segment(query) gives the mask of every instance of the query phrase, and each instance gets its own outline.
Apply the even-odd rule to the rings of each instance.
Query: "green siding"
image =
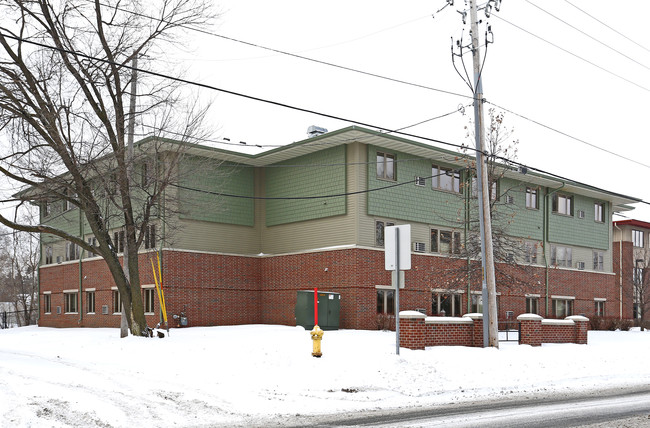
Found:
[[[528,184],[524,182],[510,179],[501,179],[499,182],[499,192],[502,196],[498,208],[500,215],[500,220],[507,222],[507,231],[510,236],[532,240],[543,241],[544,203],[544,189],[535,185]],[[526,187],[538,188],[538,209],[534,209],[526,208]],[[507,196],[513,197],[513,204],[503,204]]]
[[[574,195],[574,216],[569,216],[551,213],[549,217],[549,241],[555,243],[593,248],[605,250],[609,249],[610,245],[609,225],[610,215],[610,209],[609,204],[605,204],[604,222],[596,222],[594,218],[594,199],[578,195]],[[582,219],[578,218],[578,210],[585,211],[585,218]]]
[[[269,198],[298,197],[307,197],[329,195],[342,195],[346,192],[346,146],[342,145],[295,158],[283,163],[292,167],[275,167],[271,165],[265,169],[265,196]],[[317,219],[345,214],[347,197],[343,196],[338,197],[309,199],[266,199],[266,226],[270,226]]]
[[[368,146],[368,187],[369,191],[367,195],[368,215],[381,217],[385,218],[439,225],[447,227],[462,227],[464,221],[465,199],[463,194],[433,189],[431,179],[427,179],[424,186],[416,186],[414,182],[415,177],[431,177],[433,161],[404,153],[387,150],[374,146]],[[394,153],[396,157],[396,181],[377,179],[376,152]],[[373,191],[372,190],[394,185],[394,184],[405,183],[399,186]],[[441,166],[452,166],[437,162]]]
[[[180,163],[179,168],[180,180],[179,199],[181,210],[180,218],[185,219],[250,226],[254,226],[254,168],[231,163],[219,163],[219,161],[187,155]],[[237,196],[221,196],[221,194],[232,195]]]

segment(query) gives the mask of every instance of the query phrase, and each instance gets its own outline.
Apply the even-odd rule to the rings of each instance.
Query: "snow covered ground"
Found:
[[[118,329],[57,329],[29,327],[0,330],[0,427],[133,427],[265,425],[263,421],[281,421],[297,415],[326,414],[482,400],[506,397],[564,393],[622,386],[633,387],[650,384],[650,332],[589,332],[589,345],[546,345],[536,348],[503,343],[500,349],[437,347],[421,351],[401,350],[401,355],[395,355],[395,334],[390,332],[346,330],[325,332],[322,345],[323,358],[311,357],[312,344],[309,333],[301,327],[249,325],[202,328],[172,329],[170,337],[162,339],[120,338]]]

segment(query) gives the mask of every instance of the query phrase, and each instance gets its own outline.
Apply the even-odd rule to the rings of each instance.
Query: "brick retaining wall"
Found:
[[[467,314],[462,317],[428,317],[420,312],[412,311],[401,311],[400,315],[400,346],[409,349],[424,349],[431,346],[460,346],[483,347],[483,325],[482,314]],[[545,319],[538,315],[532,314],[522,314],[517,318],[520,323],[519,343],[534,346],[539,346],[543,343],[568,343],[587,344],[587,336],[589,319],[582,316],[572,316],[562,320]]]

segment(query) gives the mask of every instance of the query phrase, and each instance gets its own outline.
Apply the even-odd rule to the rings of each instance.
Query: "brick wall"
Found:
[[[171,316],[184,310],[191,326],[261,323],[295,325],[294,309],[298,290],[311,290],[317,286],[319,290],[341,293],[340,328],[377,329],[377,285],[391,285],[391,273],[384,269],[384,252],[380,250],[354,248],[276,256],[239,256],[168,250],[162,251],[163,281],[170,325],[175,326]],[[94,287],[96,296],[96,314],[55,314],[56,306],[63,306],[63,290],[79,288],[79,262],[41,267],[41,294],[51,292],[52,314],[41,314],[39,324],[45,326],[73,326],[102,327],[119,325],[119,317],[112,315],[112,296],[111,287],[115,286],[103,260],[91,259],[81,263],[82,290]],[[606,298],[608,314],[616,306],[617,292],[614,275],[580,271],[549,269],[549,294],[575,296],[574,313],[592,316],[594,309],[594,297]],[[432,308],[431,290],[448,288],[449,284],[440,279],[439,271],[450,268],[459,269],[465,265],[465,261],[440,256],[413,254],[412,269],[405,273],[406,288],[400,290],[400,310],[423,310],[430,316]],[[525,293],[540,294],[540,313],[545,313],[545,288],[535,278],[544,277],[544,268],[532,268],[531,285],[520,284],[515,287],[499,281],[499,317],[504,320],[506,311],[525,313]],[[151,253],[144,253],[140,256],[141,284],[153,284],[149,258]],[[461,313],[465,313],[470,295],[466,286],[454,290],[461,292]],[[158,322],[158,303],[156,298],[156,314],[149,317],[152,326]],[[110,315],[101,315],[101,305],[109,305]],[[471,292],[480,291],[480,283],[472,286]]]
[[[462,317],[428,317],[416,311],[400,311],[400,346],[408,349],[421,350],[431,346],[460,346],[479,347],[483,346],[483,338],[482,331],[483,323],[481,314],[468,314]],[[533,346],[539,346],[543,343],[568,343],[587,344],[587,336],[589,319],[581,316],[574,316],[568,317],[564,320],[545,320],[541,316],[533,314],[522,314],[517,318],[520,323],[520,344],[527,344]]]

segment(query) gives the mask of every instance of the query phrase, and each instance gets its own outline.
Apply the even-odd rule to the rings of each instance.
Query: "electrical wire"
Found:
[[[79,52],[68,49],[60,48],[9,34],[6,34],[0,31],[0,37],[4,37],[25,43],[77,56],[95,61],[117,66],[122,68],[157,77],[205,89],[212,90],[239,97],[293,110],[316,115],[344,122],[348,122],[367,127],[376,129],[383,132],[396,134],[458,148],[463,148],[462,145],[451,143],[441,140],[398,131],[384,127],[373,125],[369,123],[361,121],[351,120],[335,115],[321,112],[259,97],[238,92],[202,83],[149,70],[134,67],[128,64],[121,64],[102,58],[98,58]]]
[[[610,26],[604,22],[600,20],[574,4],[567,0],[564,1],[584,14],[588,16],[602,25],[624,38],[634,44],[648,52],[650,52],[650,49],[644,46]]]
[[[499,105],[489,101],[486,101],[487,104],[490,104],[502,110],[517,116],[521,118],[544,128],[593,148],[622,159],[650,169],[650,165],[640,162],[637,160],[630,158],[588,142],[582,139],[573,136],[565,132],[561,131],[518,113]]]
[[[418,178],[408,181],[371,189],[327,195],[307,196],[272,197],[251,196],[230,194],[194,188],[173,183],[169,183],[170,186],[181,189],[219,196],[243,199],[262,200],[308,200],[332,198],[339,197],[370,193],[376,191],[384,190],[388,189],[416,183]],[[446,171],[442,173],[426,177],[420,177],[420,179],[430,179],[438,177],[442,175],[447,175]],[[462,170],[452,170],[451,172],[459,173]]]
[[[650,67],[646,66],[646,65],[623,53],[593,36],[583,31],[578,28],[546,10],[534,3],[529,0],[524,0],[528,3],[543,12],[573,29],[603,46],[624,57],[629,60],[646,69],[650,71]]]
[[[211,36],[252,47],[312,62],[376,78],[428,90],[451,95],[467,98],[472,98],[471,96],[428,86],[385,76],[375,73],[364,71],[301,55],[262,45],[219,34],[191,26],[181,25],[179,27]],[[168,23],[168,21],[141,13],[125,9],[118,6],[108,5],[100,2],[100,5],[148,19]]]
[[[287,144],[250,144],[243,142],[238,143],[227,140],[216,140],[207,138],[195,137],[196,140],[204,142],[229,146],[233,146],[243,148],[247,147],[266,148],[274,148],[285,147]],[[463,114],[465,108],[471,106],[472,104],[461,105],[461,103],[455,110],[405,126],[396,129],[392,131],[385,132],[386,135],[395,132],[401,131],[452,115],[459,112]],[[306,146],[315,146],[322,145],[326,146],[334,144],[333,142],[325,142],[315,141],[311,142],[305,143]],[[164,133],[179,136],[185,136],[185,134],[168,130],[164,130]],[[152,125],[141,124],[142,127],[153,129],[160,129]],[[146,134],[140,134],[141,137],[154,136],[154,134],[148,133]],[[369,136],[367,137],[362,137],[360,139],[373,138]]]
[[[639,84],[595,63],[572,52],[554,43],[547,40],[542,37],[527,30],[520,26],[513,23],[498,15],[493,15],[504,22],[538,39],[560,50],[605,72],[609,74],[635,86],[645,91],[650,92],[650,89]]]
[[[177,82],[217,91],[253,100],[321,116],[343,121],[345,121],[376,129],[426,141],[437,143],[462,149],[466,149],[467,146],[451,143],[441,140],[393,130],[358,121],[351,121],[338,116],[319,112],[274,101],[265,99],[220,88],[152,71],[139,69],[133,67],[127,64],[120,64],[112,62],[106,59],[97,58],[78,52],[60,48],[6,34],[0,31],[0,37],[5,37],[14,40],[38,46],[43,48],[55,50],[89,59],[119,66],[158,77],[173,80]],[[497,156],[498,159],[544,173],[550,176],[573,182],[590,188],[609,193],[614,193],[599,188],[582,183],[536,168]],[[491,154],[483,152],[481,152],[487,156]]]

